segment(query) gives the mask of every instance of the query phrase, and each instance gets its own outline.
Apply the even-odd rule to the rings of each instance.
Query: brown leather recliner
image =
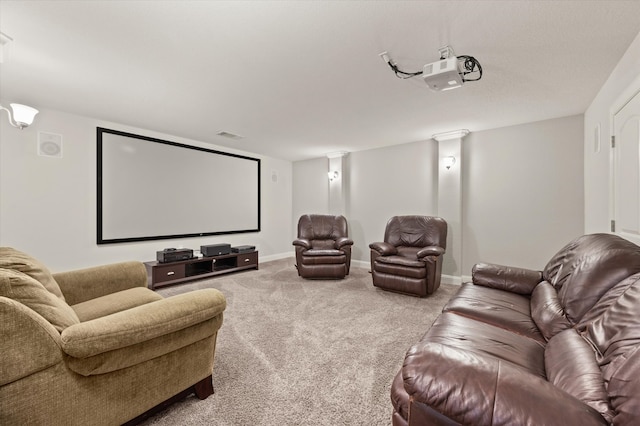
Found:
[[[292,242],[296,251],[296,265],[299,275],[305,278],[329,278],[340,279],[349,274],[351,255],[352,240],[348,238],[348,229],[347,222],[344,216],[307,214],[300,217],[298,224],[298,238]]]
[[[384,236],[384,242],[370,243],[371,255],[371,269],[373,281],[373,285],[384,289],[422,297],[432,294],[440,285],[443,256],[446,248],[447,224],[445,220],[439,217],[423,216],[394,216],[387,223]]]

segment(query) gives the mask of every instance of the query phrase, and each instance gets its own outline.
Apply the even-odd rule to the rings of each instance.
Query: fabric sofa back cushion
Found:
[[[610,288],[622,280],[640,271],[640,247],[620,237],[609,234],[590,234],[577,238],[562,249],[549,261],[543,271],[543,278],[554,286],[558,293],[558,298],[568,320],[573,324],[578,323],[586,312],[590,310]]]
[[[72,325],[80,322],[77,316],[71,307],[44,287],[41,283],[37,281],[33,278],[19,271],[8,269],[0,269],[0,295],[24,304],[42,316],[56,328],[59,332]]]
[[[37,260],[25,253],[10,247],[0,247],[0,268],[16,270],[25,274],[31,277],[42,284],[47,290],[64,301],[64,297],[59,286],[46,266]]]

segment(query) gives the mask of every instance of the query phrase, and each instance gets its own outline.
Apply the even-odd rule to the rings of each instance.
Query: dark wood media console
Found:
[[[144,262],[147,270],[148,282],[149,288],[153,289],[157,287],[174,284],[190,280],[199,279],[249,269],[258,269],[258,250],[253,252],[237,253],[207,257],[197,258],[186,260],[167,263],[160,263],[156,261]]]

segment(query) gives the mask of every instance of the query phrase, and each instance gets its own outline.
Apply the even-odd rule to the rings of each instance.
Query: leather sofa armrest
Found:
[[[80,358],[85,358],[145,342],[179,331],[208,320],[222,313],[226,307],[226,300],[220,291],[213,289],[202,289],[138,306],[137,307],[67,327],[61,334],[61,345],[64,352],[71,357]]]
[[[295,246],[298,246],[308,250],[309,249],[311,249],[311,244],[309,240],[305,239],[297,238],[299,239],[295,239],[292,244]]]
[[[437,246],[427,246],[418,251],[416,255],[417,255],[418,259],[421,259],[428,256],[440,256],[444,254],[445,253],[445,249],[441,247]]]
[[[392,255],[398,254],[397,253],[397,248],[394,246],[386,242],[374,242],[369,245],[370,249],[374,250],[383,256]]]
[[[353,245],[353,241],[350,239],[346,237],[341,237],[336,240],[336,248],[339,249],[345,246],[351,246]]]
[[[82,269],[52,274],[59,286],[68,304],[73,305],[120,291],[136,287],[147,287],[147,275],[145,265],[141,262],[134,261],[132,262],[123,262]]]
[[[597,411],[543,379],[496,357],[464,350],[432,342],[421,342],[410,349],[405,359],[402,371],[405,389],[410,396],[408,418],[412,418],[412,409],[424,412],[423,404],[448,418],[461,424],[558,424],[558,413],[572,425],[606,425],[606,421]]]
[[[521,268],[505,266],[493,264],[479,263],[472,268],[472,281],[474,284],[530,296],[533,290],[542,280],[542,272]]]

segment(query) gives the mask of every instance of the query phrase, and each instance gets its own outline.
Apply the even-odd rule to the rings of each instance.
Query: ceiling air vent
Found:
[[[242,139],[245,137],[228,132],[224,131],[221,131],[216,134],[219,136],[226,137],[226,138],[238,140],[236,139]]]

